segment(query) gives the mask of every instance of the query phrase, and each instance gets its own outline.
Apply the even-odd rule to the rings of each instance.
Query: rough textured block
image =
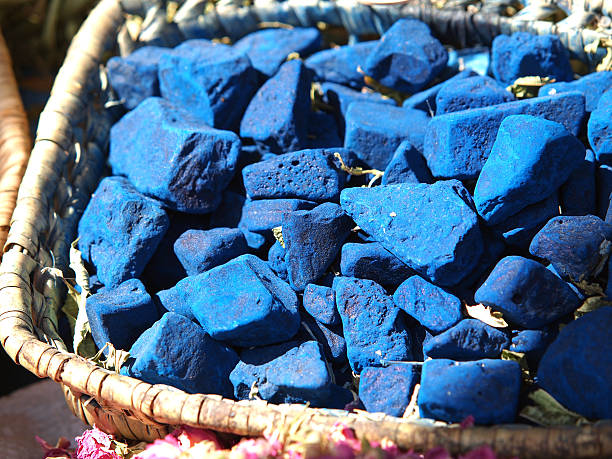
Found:
[[[242,211],[242,215],[239,226],[253,232],[267,231],[282,224],[283,220],[292,212],[300,210],[309,210],[316,206],[316,203],[298,199],[272,199],[268,200],[259,200],[253,201],[249,200],[245,201]]]
[[[306,341],[314,339],[319,343],[324,356],[327,361],[338,366],[343,365],[347,363],[347,352],[346,341],[343,336],[342,326],[338,325],[330,326],[322,324],[311,317],[303,314],[302,319],[301,329],[298,336]]]
[[[289,280],[292,287],[300,292],[309,284],[321,277],[337,256],[345,240],[353,227],[353,223],[339,205],[327,202],[309,211],[296,211],[291,213],[283,220],[282,231],[286,249],[286,261]]]
[[[171,209],[192,213],[205,213],[213,211],[219,203],[222,192],[233,177],[240,147],[240,140],[235,133],[210,128],[162,98],[149,98],[121,119],[111,128],[109,161],[114,174],[126,176],[140,192],[160,200]]]
[[[226,45],[213,43],[207,40],[188,40],[176,47],[173,52],[163,56],[159,62],[159,79],[161,95],[166,99],[178,105],[204,121],[209,125],[217,128],[235,130],[250,100],[257,88],[257,74],[248,57],[245,53]]]
[[[483,285],[476,291],[475,302],[483,304],[503,313],[504,319],[508,322],[526,328],[536,329],[551,323],[574,311],[581,305],[581,301],[568,285],[542,265],[534,261],[518,256],[509,256],[502,259],[496,266]]]
[[[413,356],[413,347],[412,338],[399,308],[394,305],[392,300],[381,286],[372,281],[345,277],[335,277],[333,285],[336,295],[336,304],[343,323],[344,336],[347,344],[347,353],[350,364],[354,372],[359,373],[366,367],[382,367],[384,361],[399,360],[411,360]]]
[[[548,348],[541,360],[537,375],[537,383],[565,407],[590,419],[612,419],[612,394],[610,390],[610,381],[612,381],[612,342],[608,333],[612,325],[612,307],[606,306],[587,314],[564,327],[557,338]]]
[[[189,300],[191,295],[197,294],[197,287],[196,283],[186,282],[178,286],[178,284],[170,288],[158,292],[153,296],[159,307],[159,309],[163,312],[167,311],[179,314],[187,318],[192,321],[196,322],[196,319],[191,307]]]
[[[385,368],[379,367],[370,367],[363,370],[360,376],[359,387],[359,397],[368,412],[382,412],[388,415],[398,417],[402,417],[411,399],[414,388],[419,380],[419,366],[412,364],[395,364]]]
[[[382,185],[401,183],[432,183],[433,181],[425,160],[420,150],[413,146],[408,140],[403,140],[394,153],[384,172],[382,180]]]
[[[229,379],[230,373],[238,362],[238,356],[234,351],[210,338],[197,324],[178,314],[168,312],[150,328],[143,333],[130,350],[130,358],[121,369],[120,374],[140,379],[151,384],[167,384],[190,393],[218,394],[229,398],[232,393],[232,386]]]
[[[513,361],[495,360],[488,359],[468,362],[457,362],[445,359],[434,359],[425,362],[422,369],[421,386],[418,397],[418,404],[421,416],[447,422],[459,423],[469,416],[473,416],[476,424],[493,424],[512,423],[516,418],[521,381],[521,372],[519,364]]]
[[[529,252],[536,257],[546,260],[551,263],[562,278],[567,281],[580,282],[598,274],[604,268],[605,262],[612,249],[612,226],[593,215],[585,216],[560,216],[552,219],[536,234],[529,248]]]
[[[189,230],[182,234],[176,241],[174,245],[174,250],[176,255],[185,269],[188,276],[192,276],[206,271],[212,268],[220,265],[248,252],[248,246],[242,231],[236,228],[216,228],[205,231],[201,230]]]
[[[258,30],[247,35],[234,44],[233,48],[247,54],[254,68],[267,77],[274,75],[290,53],[298,53],[301,57],[305,57],[319,50],[322,43],[321,34],[317,28],[301,28],[297,27],[289,29],[282,28]]]
[[[516,331],[511,340],[511,344],[508,350],[515,352],[524,353],[527,358],[530,368],[536,368],[539,361],[549,345],[556,337],[558,333],[557,327],[552,326],[543,329],[535,330],[526,330]]]
[[[303,64],[301,60],[291,60],[282,65],[276,74],[262,86],[251,100],[240,123],[240,137],[252,139],[260,148],[277,154],[298,150],[305,147],[306,139],[308,114],[310,107],[310,93],[311,77],[309,71]]]
[[[478,179],[474,193],[474,201],[479,214],[490,224],[496,224],[517,213],[526,207],[541,200],[543,196],[549,196],[559,188],[584,159],[585,149],[581,142],[567,131],[561,124],[527,115],[509,116],[502,122],[493,147]]]
[[[372,188],[351,188],[343,190],[341,194],[341,205],[359,226],[387,249],[410,267],[439,285],[448,286],[457,284],[475,267],[483,250],[482,236],[478,225],[478,221],[470,195],[459,181],[441,181],[431,185],[423,184],[404,184],[380,186]]]
[[[448,82],[441,88],[436,97],[436,115],[458,111],[479,108],[509,102],[515,100],[514,95],[493,79],[485,76],[475,76],[464,78],[454,81]]]
[[[612,106],[604,108],[599,108],[593,111],[589,119],[587,129],[589,142],[592,148],[595,152],[600,163],[612,165],[612,123],[611,119],[612,113]]]
[[[386,31],[368,57],[363,69],[367,75],[373,78],[383,85],[403,92],[412,93],[419,91],[435,78],[446,65],[448,58],[448,53],[439,41],[431,35],[427,25],[415,19],[404,18],[397,21]]]
[[[112,344],[116,349],[128,350],[141,334],[159,319],[158,311],[151,297],[146,291],[142,282],[137,279],[130,279],[116,287],[107,289],[88,297],[86,301],[86,310],[94,341],[99,350],[103,348],[107,342]]]
[[[443,86],[447,84],[453,84],[464,78],[466,78],[477,75],[477,73],[470,69],[466,69],[451,77],[447,80],[437,84],[427,89],[417,93],[409,97],[403,102],[402,107],[422,110],[428,113],[433,117],[436,112],[436,99],[437,95]]]
[[[346,243],[342,248],[341,255],[340,270],[343,276],[360,278],[372,280],[384,286],[395,287],[415,273],[407,265],[377,242],[369,243]]]
[[[355,153],[357,157],[363,161],[369,166],[376,169],[384,170],[388,164],[397,148],[403,140],[409,140],[418,150],[423,143],[424,134],[430,119],[427,114],[420,110],[408,109],[368,102],[355,102],[350,105],[346,114],[346,129],[344,146]]]
[[[462,304],[459,298],[432,284],[417,276],[412,276],[405,281],[398,287],[393,296],[394,303],[416,320],[429,331],[435,334],[443,332],[458,323],[462,318]]]
[[[512,84],[517,78],[525,76],[537,76],[553,78],[557,81],[571,81],[573,77],[573,71],[570,64],[568,51],[564,47],[557,35],[535,35],[524,32],[517,32],[510,36],[500,35],[493,40],[491,52],[492,59],[491,68],[496,79],[506,84]]]
[[[541,87],[537,96],[543,96],[556,94],[571,91],[579,91],[584,95],[585,99],[586,112],[592,112],[597,108],[599,101],[604,92],[612,86],[612,71],[598,71],[583,76],[576,80],[568,82],[554,82]]]
[[[288,280],[287,270],[287,266],[285,260],[286,251],[277,240],[270,248],[268,254],[268,264],[278,277],[287,282]]]
[[[102,180],[93,195],[82,216],[78,226],[79,239],[78,246],[84,260],[96,267],[98,279],[107,287],[117,286],[126,280],[139,276],[154,253],[169,226],[169,218],[160,203],[137,192],[125,178],[117,177],[109,177]]]
[[[305,310],[315,319],[323,324],[332,326],[340,324],[340,317],[335,305],[335,293],[333,289],[328,287],[312,284],[308,284],[304,290],[303,299],[303,305]]]
[[[427,127],[423,152],[433,176],[439,178],[476,179],[488,157],[492,148],[502,121],[508,116],[523,114],[535,116],[560,123],[573,135],[578,135],[586,114],[584,106],[584,95],[574,92],[569,92],[558,95],[528,99],[482,108],[450,113],[433,118]]]
[[[595,156],[592,150],[587,149],[584,161],[571,173],[569,178],[562,186],[560,190],[560,202],[564,215],[584,215],[591,214],[595,215],[597,211],[596,173],[597,167]]]

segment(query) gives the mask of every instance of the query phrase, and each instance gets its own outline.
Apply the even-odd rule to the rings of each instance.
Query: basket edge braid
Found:
[[[152,385],[105,370],[82,358],[65,350],[52,325],[37,315],[46,302],[57,307],[57,279],[48,267],[52,262],[44,247],[44,238],[56,220],[50,211],[62,188],[62,175],[69,159],[73,119],[82,118],[88,103],[87,94],[104,54],[111,46],[122,20],[119,0],[102,0],[91,13],[76,36],[55,82],[50,99],[42,115],[35,145],[21,186],[0,272],[0,338],[5,349],[16,362],[40,377],[49,377],[63,386],[69,408],[84,421],[124,437],[148,440],[160,437],[173,427],[182,424],[245,435],[261,435],[271,426],[299,425],[303,428],[327,431],[339,420],[354,429],[358,437],[374,441],[389,438],[401,447],[422,450],[442,445],[454,453],[460,453],[483,444],[489,444],[501,455],[529,457],[601,457],[612,455],[612,423],[604,422],[581,427],[543,428],[516,426],[477,427],[467,429],[419,424],[399,419],[360,412],[348,414],[343,411],[307,408],[301,405],[274,405],[261,401],[232,401],[215,395],[189,394],[161,385]]]

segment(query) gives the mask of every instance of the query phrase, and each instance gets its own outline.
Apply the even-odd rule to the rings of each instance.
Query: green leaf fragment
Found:
[[[535,404],[526,406],[518,415],[537,424],[543,426],[580,425],[587,424],[590,422],[584,417],[566,408],[562,405],[548,393],[542,389],[538,389],[527,396]]]

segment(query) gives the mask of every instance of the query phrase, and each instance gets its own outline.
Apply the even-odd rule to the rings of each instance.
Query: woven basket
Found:
[[[321,22],[343,27],[353,36],[382,33],[399,17],[412,16],[425,20],[440,39],[459,45],[489,44],[495,35],[519,30],[559,34],[573,56],[592,68],[598,59],[583,50],[585,46],[610,35],[583,27],[593,19],[608,14],[607,3],[581,5],[562,23],[538,21],[545,13],[533,7],[534,16],[524,13],[512,18],[499,15],[505,5],[491,2],[483,4],[481,11],[466,5],[440,10],[423,3],[369,6],[351,1],[288,2],[244,7],[222,4],[212,9],[202,1],[187,1],[169,23],[160,6],[148,11],[142,29],[136,35],[125,26],[125,14],[117,0],[102,0],[89,16],[74,39],[41,118],[32,155],[21,186],[0,271],[0,337],[7,352],[18,363],[40,377],[49,377],[63,386],[70,409],[85,422],[122,437],[149,441],[182,424],[243,435],[261,436],[270,426],[328,430],[339,420],[355,430],[358,437],[372,441],[388,438],[403,448],[423,450],[441,445],[456,454],[487,443],[499,454],[518,457],[597,458],[612,456],[612,423],[605,422],[579,427],[540,428],[522,425],[464,428],[430,425],[381,415],[309,408],[302,405],[276,405],[257,400],[236,402],[214,395],[191,395],[167,386],[149,384],[104,369],[66,350],[57,330],[57,315],[65,294],[57,271],[49,268],[56,267],[69,277],[69,246],[75,236],[77,222],[103,172],[112,116],[104,109],[106,84],[99,67],[108,53],[120,47],[125,53],[145,42],[173,44],[177,31],[186,36],[235,38],[256,29],[261,21],[310,26]],[[148,2],[136,1],[123,4],[131,14]]]

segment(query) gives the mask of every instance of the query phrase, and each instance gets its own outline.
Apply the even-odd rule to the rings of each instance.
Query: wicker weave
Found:
[[[308,408],[301,405],[274,405],[258,400],[237,402],[212,395],[190,395],[167,386],[152,385],[105,370],[86,360],[67,351],[57,332],[57,314],[65,293],[57,272],[48,268],[54,265],[68,275],[68,248],[75,235],[76,223],[103,172],[111,115],[103,109],[105,80],[100,78],[99,67],[107,50],[113,50],[118,36],[125,47],[136,46],[148,36],[143,32],[137,40],[126,33],[120,4],[115,0],[102,0],[92,12],[75,38],[57,78],[49,101],[42,115],[32,155],[21,186],[0,272],[0,338],[5,349],[15,361],[40,377],[49,377],[63,385],[68,403],[73,412],[86,422],[123,437],[150,440],[163,435],[174,426],[184,424],[244,435],[260,435],[271,426],[292,425],[296,428],[327,430],[339,420],[354,429],[359,437],[371,440],[391,439],[401,447],[421,450],[442,445],[454,454],[488,443],[501,455],[528,457],[590,458],[612,456],[612,423],[604,422],[581,427],[537,428],[522,425],[469,428],[465,429],[414,422],[380,415]],[[462,15],[463,21],[455,21],[447,14],[419,4],[368,7],[348,1],[308,3],[304,2],[242,8],[225,6],[197,19],[207,33],[230,36],[235,29],[243,34],[256,27],[258,22],[283,18],[284,22],[311,25],[321,20],[346,27],[350,33],[381,32],[400,16],[409,15],[424,18],[439,35],[454,40],[488,42],[498,33],[519,28],[550,31],[551,24],[524,23],[517,25],[509,18],[457,10],[455,17]],[[603,34],[578,28],[572,31],[562,31],[569,39],[592,40]],[[186,21],[194,18],[184,12],[178,18]]]

